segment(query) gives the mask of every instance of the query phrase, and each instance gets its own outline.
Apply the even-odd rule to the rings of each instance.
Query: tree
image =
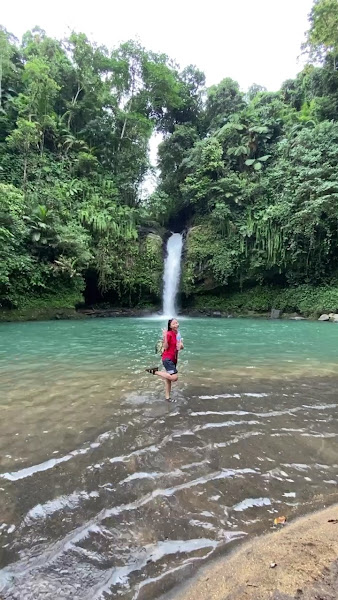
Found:
[[[205,114],[206,125],[207,131],[213,131],[221,127],[227,123],[232,115],[241,111],[245,106],[244,94],[240,92],[238,83],[229,78],[225,78],[220,84],[210,87],[207,93],[206,109]]]
[[[219,292],[261,284],[280,286],[319,284],[338,280],[337,169],[338,72],[335,68],[336,44],[330,0],[318,0],[313,7],[310,41],[322,54],[322,65],[307,65],[295,79],[286,81],[279,92],[269,92],[255,84],[244,95],[236,81],[227,78],[206,91],[204,74],[194,65],[182,69],[165,54],[151,52],[136,41],[127,42],[112,50],[92,43],[84,33],[72,33],[66,41],[54,40],[38,27],[24,35],[21,45],[3,29],[0,33],[0,303],[8,308],[22,307],[31,303],[72,306],[83,300],[83,290],[87,302],[107,302],[128,305],[160,300],[163,261],[161,237],[166,230],[189,229],[184,256],[183,282],[185,293],[194,294],[215,288]],[[146,199],[140,188],[149,170],[148,145],[154,130],[163,136],[158,153],[159,176],[157,189]]]
[[[307,33],[307,40],[303,47],[308,50],[311,56],[323,61],[328,53],[332,53],[334,57],[333,67],[336,69],[336,57],[338,53],[338,5],[337,0],[315,0],[309,16],[310,28]]]
[[[247,92],[246,97],[249,102],[254,99],[256,95],[262,93],[267,92],[267,90],[265,87],[255,83],[251,85]]]
[[[8,73],[14,68],[14,66],[11,59],[12,59],[14,52],[13,46],[10,43],[10,36],[4,28],[0,27],[0,111],[3,112],[3,97],[4,93],[3,84],[4,79]]]
[[[37,124],[27,119],[19,118],[16,124],[16,129],[13,130],[6,140],[10,148],[23,155],[23,188],[26,189],[27,183],[29,160],[31,154],[31,150],[37,150],[41,139],[41,132]]]

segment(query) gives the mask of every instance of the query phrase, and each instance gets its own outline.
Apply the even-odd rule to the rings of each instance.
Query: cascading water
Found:
[[[167,246],[167,255],[165,259],[163,281],[164,284],[163,289],[163,315],[169,318],[176,315],[176,298],[179,286],[181,267],[181,260],[183,241],[182,234],[175,233],[168,239]]]

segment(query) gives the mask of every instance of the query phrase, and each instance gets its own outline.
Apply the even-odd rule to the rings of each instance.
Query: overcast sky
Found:
[[[279,89],[283,81],[294,76],[301,70],[303,61],[298,59],[305,32],[308,27],[307,17],[314,0],[199,0],[173,0],[164,2],[159,0],[60,0],[52,3],[47,0],[20,0],[8,2],[3,1],[1,8],[1,24],[20,39],[25,31],[39,25],[52,37],[62,38],[72,30],[84,32],[92,40],[111,48],[128,39],[138,38],[145,47],[156,52],[164,52],[184,67],[192,63],[206,73],[207,85],[218,83],[226,76],[237,80],[244,92],[255,82],[272,91]],[[153,136],[150,143],[150,162],[155,165],[159,136]],[[155,185],[150,176],[146,181],[145,189],[152,189]]]
[[[111,48],[120,42],[137,37],[149,50],[165,52],[184,66],[194,64],[206,73],[208,86],[229,76],[238,81],[242,89],[246,90],[252,83],[257,83],[271,90],[277,90],[285,79],[296,76],[302,65],[297,59],[307,26],[307,17],[312,5],[312,0],[199,0],[173,0],[165,2],[160,0],[60,0],[51,3],[47,0],[19,0],[1,3],[1,24],[20,38],[24,32],[39,24],[49,36],[62,37],[73,29],[86,33],[90,38]]]

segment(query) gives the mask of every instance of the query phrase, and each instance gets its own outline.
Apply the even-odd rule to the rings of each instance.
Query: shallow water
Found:
[[[179,362],[180,379],[174,390],[175,405],[165,403],[162,382],[144,372],[144,367],[158,364],[153,348],[161,329],[161,322],[142,319],[99,319],[77,322],[0,324],[0,389],[1,407],[0,442],[0,590],[2,599],[109,599],[138,600],[156,598],[208,559],[233,547],[240,539],[270,529],[275,514],[287,514],[290,518],[337,500],[338,462],[337,325],[323,323],[206,319],[180,320],[185,346]]]

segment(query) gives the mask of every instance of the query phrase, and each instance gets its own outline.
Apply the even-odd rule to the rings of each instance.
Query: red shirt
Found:
[[[162,356],[162,360],[167,359],[171,360],[175,365],[177,362],[177,335],[175,331],[171,330],[167,332],[167,338],[168,348],[163,352]]]

